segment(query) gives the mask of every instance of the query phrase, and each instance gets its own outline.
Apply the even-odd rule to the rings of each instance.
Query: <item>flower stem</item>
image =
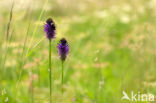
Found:
[[[64,75],[64,61],[62,61],[62,95],[63,93],[63,86],[64,80],[63,82],[64,77],[63,79]]]
[[[51,38],[49,41],[49,71],[50,69],[49,74],[49,79],[50,81],[49,80],[50,84],[50,103],[52,103],[52,76],[51,63]]]

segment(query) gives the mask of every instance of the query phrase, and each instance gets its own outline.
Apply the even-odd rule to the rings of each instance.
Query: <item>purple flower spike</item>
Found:
[[[45,32],[48,39],[51,40],[49,39],[54,39],[55,37],[56,31],[56,27],[54,22],[50,17],[48,20],[47,18],[46,24],[44,26],[44,32]]]
[[[69,47],[67,42],[65,38],[62,38],[60,41],[60,42],[57,47],[58,47],[58,52],[59,56],[62,61],[66,61],[65,60],[69,51]]]

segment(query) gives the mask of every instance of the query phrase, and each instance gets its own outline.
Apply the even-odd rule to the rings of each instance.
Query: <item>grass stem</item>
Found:
[[[40,68],[38,63],[38,85],[40,89]]]
[[[34,103],[34,82],[33,71],[31,77],[32,75],[32,82],[31,86],[32,84],[31,92],[32,94],[31,99],[31,103]]]

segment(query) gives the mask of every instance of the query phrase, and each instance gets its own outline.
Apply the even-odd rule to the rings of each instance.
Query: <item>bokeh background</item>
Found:
[[[151,93],[156,95],[156,18],[156,0],[13,0],[0,0],[0,95],[0,103],[48,103],[49,99],[48,56],[48,41],[45,37],[45,33],[43,31],[43,26],[47,18],[52,17],[57,25],[57,33],[56,38],[53,42],[52,47],[52,58],[53,80],[53,103],[129,103],[125,100],[121,100],[123,90],[130,95],[131,91],[147,94]],[[58,57],[56,46],[59,41],[63,36],[68,40],[70,48],[70,52],[65,63],[65,75],[64,94],[63,96],[60,89],[61,87],[61,62]]]

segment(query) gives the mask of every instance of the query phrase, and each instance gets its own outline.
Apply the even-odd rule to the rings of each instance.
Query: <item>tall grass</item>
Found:
[[[22,53],[23,57],[25,58],[23,59],[22,66],[24,65],[26,59],[27,61],[28,57],[29,57],[28,55],[30,54],[30,52],[32,52],[32,51],[30,51],[30,48],[31,48],[32,43],[34,36],[36,34],[37,28],[39,27],[37,25],[35,26],[33,33],[32,32],[31,39],[30,39],[30,42],[28,43],[28,47],[27,49],[25,55],[23,55],[24,52]],[[48,0],[45,1],[45,3],[42,9],[42,11],[40,12],[40,16],[38,17],[38,21],[40,21],[44,12],[44,13],[45,7],[47,5]],[[17,89],[19,88],[19,84],[21,80],[22,74],[23,73],[23,69],[20,69],[20,74],[19,74],[18,80],[16,86]],[[25,48],[26,45],[25,46],[27,38],[25,38],[25,42],[24,43],[23,49]],[[29,27],[30,27],[30,25],[28,27],[26,35],[28,35],[29,32]],[[31,23],[30,23],[31,24]],[[27,36],[26,36],[27,37]]]
[[[13,1],[10,12],[10,15],[7,27],[6,38],[7,41],[9,37],[10,27],[13,15],[14,2],[15,1]]]
[[[124,103],[121,99],[123,90],[129,93],[133,90],[136,91],[140,91],[146,93],[151,93],[156,94],[155,85],[155,63],[156,58],[155,53],[155,17],[154,7],[151,6],[144,1],[140,0],[137,1],[133,0],[130,3],[129,0],[123,1],[86,1],[81,0],[77,2],[77,8],[78,12],[74,11],[75,9],[67,10],[72,7],[60,6],[58,9],[54,1],[50,1],[45,5],[45,1],[42,0],[41,6],[36,10],[36,6],[32,6],[31,19],[30,21],[23,19],[23,15],[25,11],[22,8],[18,11],[16,7],[17,1],[12,12],[14,14],[11,20],[10,25],[6,17],[8,13],[10,17],[11,10],[6,8],[5,10],[0,8],[0,13],[2,14],[0,17],[1,22],[0,23],[0,36],[5,39],[0,39],[0,66],[0,92],[6,87],[7,93],[4,97],[0,96],[0,103],[2,103],[6,95],[8,98],[10,103],[27,103],[33,101],[36,103],[45,103],[49,101],[49,81],[51,72],[47,76],[47,64],[50,71],[48,63],[49,51],[45,42],[45,36],[43,39],[43,25],[42,18],[46,18],[50,16],[54,16],[58,25],[57,37],[59,38],[63,36],[67,37],[70,42],[70,46],[72,51],[69,56],[68,61],[66,61],[66,65],[63,66],[57,59],[56,48],[52,45],[53,56],[51,56],[53,65],[52,72],[52,83],[53,85],[51,98],[56,98],[51,102],[66,103],[91,103],[95,102],[102,103]],[[28,91],[28,77],[34,78],[28,74],[32,69],[34,74],[38,72],[39,85],[36,85],[35,79],[33,82],[34,92]],[[63,97],[61,95],[62,89],[58,88],[61,83],[65,89]],[[9,25],[8,39],[6,44],[6,35],[8,23]],[[39,59],[37,58],[41,57],[39,64],[35,64],[34,58]],[[20,46],[11,46],[13,42],[20,44]],[[66,3],[70,6],[70,2],[63,1],[61,4]],[[35,66],[31,67],[29,63],[34,63]],[[64,12],[62,16],[60,12],[62,8]],[[22,51],[14,53],[16,49]],[[61,75],[62,82],[58,79]],[[101,89],[99,88],[100,82],[102,85]],[[94,52],[100,50],[98,54]],[[14,65],[10,62],[15,61]],[[60,66],[62,69],[56,69]],[[97,56],[98,60],[94,61]],[[27,69],[24,65],[28,65]],[[67,12],[72,11],[71,14]],[[67,67],[67,70],[63,67]],[[45,7],[47,11],[45,12]]]

